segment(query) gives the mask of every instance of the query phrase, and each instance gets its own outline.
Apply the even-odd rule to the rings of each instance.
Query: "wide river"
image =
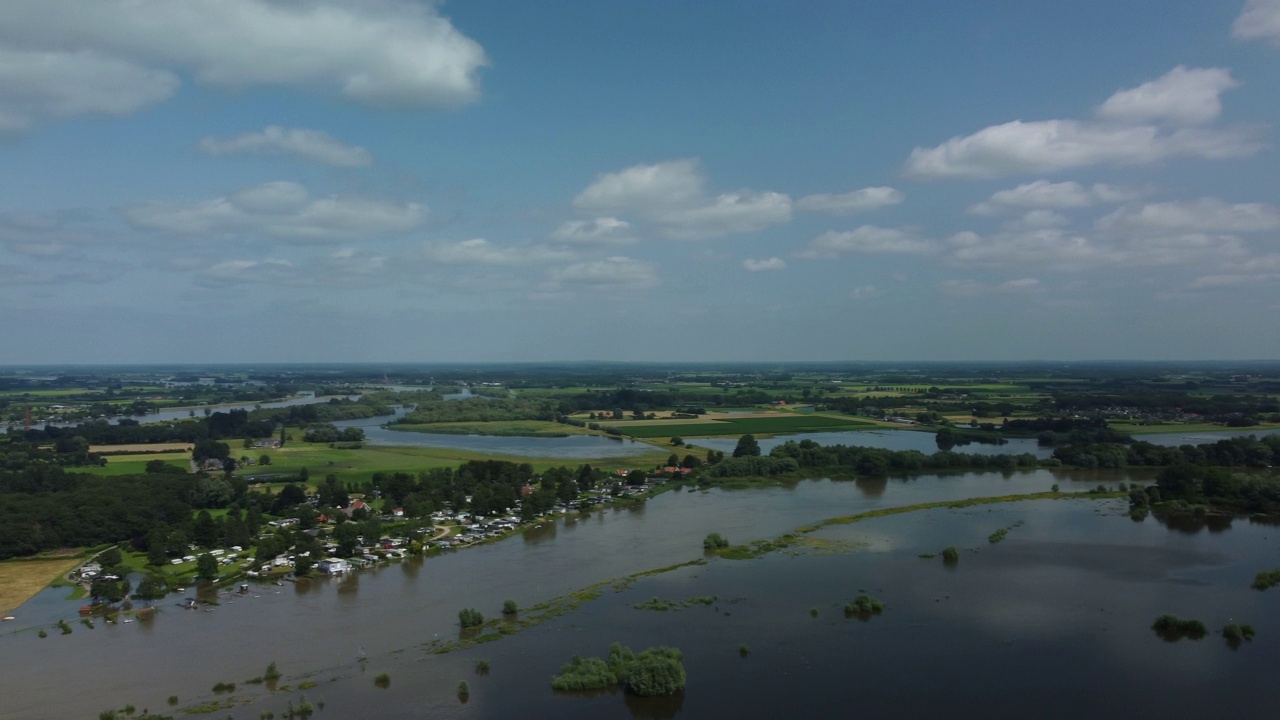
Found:
[[[1217,531],[1172,530],[1152,519],[1134,523],[1118,500],[1048,500],[922,511],[827,528],[808,546],[745,561],[718,560],[640,579],[625,591],[610,590],[571,613],[498,641],[443,655],[425,653],[423,643],[458,636],[457,611],[471,606],[493,618],[508,597],[527,607],[600,581],[700,558],[702,537],[715,530],[736,543],[772,537],[821,518],[933,501],[1048,490],[1056,482],[1066,491],[1150,476],[1042,471],[924,476],[912,480],[804,481],[792,488],[666,493],[643,505],[564,517],[500,542],[333,579],[254,586],[249,596],[223,596],[211,612],[181,610],[168,598],[155,620],[89,628],[78,623],[66,589],[49,589],[15,611],[0,633],[0,718],[87,718],[128,703],[163,713],[230,696],[237,704],[209,717],[256,718],[300,701],[300,683],[315,682],[305,695],[327,703],[318,718],[705,717],[923,717],[957,713],[1001,717],[1218,717],[1254,714],[1275,702],[1271,685],[1280,670],[1280,588],[1262,593],[1248,588],[1256,571],[1280,566],[1279,529],[1242,520]],[[615,639],[635,649],[670,644],[683,650],[689,685],[678,697],[644,702],[618,692],[572,697],[552,692],[548,680],[572,654],[602,656]],[[1155,617],[1165,612],[1202,620],[1212,632],[1199,641],[1164,642],[1148,629]],[[886,612],[866,622],[845,618],[840,608],[863,589],[889,604]],[[654,597],[675,599],[716,594],[718,602],[666,613],[633,609],[635,603]],[[1252,623],[1258,639],[1233,650],[1215,632],[1226,622]],[[243,684],[276,661],[288,690]],[[962,549],[958,565],[918,557],[948,546]],[[73,634],[36,635],[62,617],[70,620]],[[211,692],[218,682],[240,683],[231,696]],[[468,702],[460,702],[455,689],[461,679],[470,683]],[[990,533],[1012,527],[1003,543],[988,543]],[[472,670],[480,657],[492,663],[487,676]],[[385,671],[392,680],[384,690],[372,678]]]

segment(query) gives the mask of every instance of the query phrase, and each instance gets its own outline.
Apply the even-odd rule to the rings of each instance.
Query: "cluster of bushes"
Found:
[[[307,427],[302,440],[312,443],[360,442],[365,439],[364,429],[357,427],[348,427],[340,430],[331,424],[321,424]]]
[[[1152,626],[1152,630],[1163,639],[1170,642],[1174,642],[1185,637],[1195,640],[1203,638],[1207,632],[1205,625],[1199,620],[1187,620],[1171,614],[1165,614],[1158,617]]]
[[[649,648],[636,655],[616,642],[611,645],[607,661],[596,658],[582,658],[575,655],[552,680],[553,689],[561,691],[574,691],[603,689],[623,685],[629,692],[642,696],[671,695],[685,687],[686,681],[681,652],[676,648],[661,647]]]
[[[482,613],[472,608],[466,608],[458,612],[460,622],[462,629],[482,626],[484,622],[484,618]]]
[[[886,607],[885,603],[874,597],[864,594],[859,594],[853,601],[845,605],[844,611],[847,616],[857,616],[865,619],[882,613]]]
[[[718,532],[714,532],[707,535],[703,541],[703,548],[706,550],[716,550],[729,547],[729,541]]]
[[[1280,568],[1276,568],[1268,571],[1259,572],[1250,586],[1257,590],[1265,590],[1280,584]]]

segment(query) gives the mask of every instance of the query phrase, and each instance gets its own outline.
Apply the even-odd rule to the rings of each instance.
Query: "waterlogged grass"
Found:
[[[693,597],[683,600],[668,600],[655,597],[649,600],[633,605],[634,609],[666,612],[667,611],[677,611],[697,605],[709,606],[715,603],[719,598],[715,595]]]
[[[722,558],[738,560],[755,558],[768,553],[786,549],[800,542],[804,536],[832,526],[856,523],[869,519],[941,508],[953,509],[984,505],[1037,500],[1045,500],[1071,498],[1108,499],[1123,497],[1125,493],[1115,492],[1100,493],[1095,490],[1076,493],[1064,493],[1044,492],[973,498],[951,501],[941,501],[888,508],[881,508],[851,515],[832,517],[813,524],[798,527],[790,533],[771,539],[755,541],[745,545],[734,546],[713,552]]]
[[[989,544],[997,544],[1003,540],[1010,530],[1020,527],[1024,522],[1020,520],[1007,528],[1001,528],[992,533],[988,538]]]
[[[495,618],[472,630],[467,635],[456,640],[438,640],[427,643],[422,647],[431,654],[446,654],[478,644],[496,641],[507,635],[511,635],[555,619],[575,610],[583,604],[601,597],[607,589],[619,592],[628,588],[639,579],[666,573],[686,567],[706,564],[704,559],[698,559],[670,566],[638,572],[624,577],[612,579],[592,584],[566,595],[521,610],[518,619]]]
[[[750,417],[675,424],[648,424],[642,421],[617,426],[624,434],[638,438],[733,436],[748,434],[760,435],[822,431],[855,430],[876,427],[870,423],[828,416],[807,415],[764,417]],[[609,427],[609,421],[601,421],[602,426]]]

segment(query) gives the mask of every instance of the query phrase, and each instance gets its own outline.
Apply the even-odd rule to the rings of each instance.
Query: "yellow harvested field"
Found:
[[[0,615],[7,615],[45,588],[54,580],[78,566],[84,560],[78,555],[73,557],[43,560],[13,560],[0,562]]]
[[[144,454],[170,452],[190,452],[194,447],[192,443],[175,442],[173,443],[131,444],[90,446],[89,451],[100,455],[119,454]]]

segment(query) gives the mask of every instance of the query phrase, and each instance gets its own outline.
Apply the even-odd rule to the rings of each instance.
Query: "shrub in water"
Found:
[[[728,547],[730,544],[728,540],[718,533],[709,533],[704,539],[703,544],[704,550],[714,550]]]
[[[845,614],[868,618],[873,615],[882,613],[886,606],[883,602],[869,595],[859,594],[855,600],[847,604],[844,609]]]
[[[1177,616],[1169,614],[1164,614],[1157,618],[1151,627],[1153,631],[1167,641],[1174,642],[1185,637],[1192,639],[1200,639],[1206,634],[1207,630],[1203,623],[1197,620],[1185,620]]]
[[[471,608],[460,610],[459,615],[460,623],[463,628],[480,627],[484,622],[483,614],[476,610]]]

